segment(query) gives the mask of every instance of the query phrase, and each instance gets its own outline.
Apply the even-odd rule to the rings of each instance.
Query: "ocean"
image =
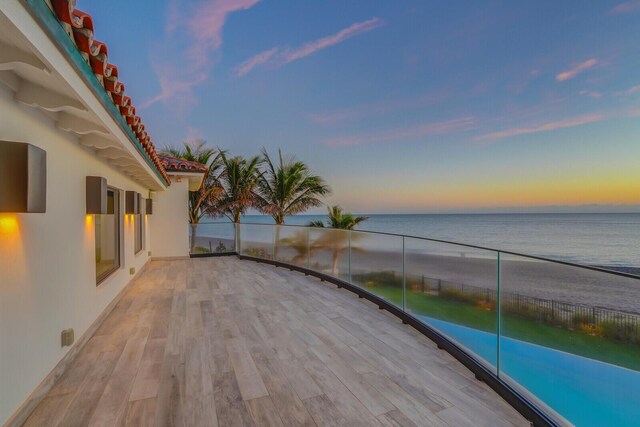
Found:
[[[474,245],[588,265],[615,267],[640,267],[640,213],[616,213],[612,214],[590,213],[586,214],[377,214],[365,215],[370,218],[358,226],[358,230],[384,232],[438,239]],[[327,215],[299,215],[286,218],[286,225],[305,225],[312,220],[325,220]],[[274,223],[270,216],[259,215],[246,215],[241,221],[247,223]],[[205,221],[222,222],[222,218]],[[202,232],[206,231],[206,226],[202,225]]]

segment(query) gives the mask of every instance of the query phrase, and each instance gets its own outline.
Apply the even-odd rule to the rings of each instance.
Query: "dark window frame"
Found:
[[[108,186],[107,189],[107,193],[114,193],[114,213],[105,215],[113,215],[115,223],[114,226],[114,233],[116,241],[114,242],[114,246],[116,253],[114,257],[116,262],[112,268],[104,272],[98,277],[96,270],[96,287],[110,277],[122,267],[122,259],[121,261],[122,253],[121,245],[122,239],[122,223],[121,216],[122,204],[121,199],[122,195],[122,191],[116,188]],[[94,242],[94,259],[97,248]],[[95,224],[94,227],[98,227]]]
[[[134,254],[136,255],[140,253],[145,248],[144,239],[145,235],[143,214],[133,214],[134,228]]]

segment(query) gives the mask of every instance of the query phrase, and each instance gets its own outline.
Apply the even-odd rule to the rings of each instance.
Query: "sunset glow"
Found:
[[[640,157],[640,79],[637,73],[640,63],[640,8],[624,3],[545,2],[509,5],[449,2],[432,4],[417,0],[405,2],[280,2],[219,0],[161,1],[152,11],[142,2],[117,1],[84,4],[95,19],[108,22],[117,3],[128,10],[122,25],[135,25],[138,36],[135,44],[117,27],[103,27],[101,35],[120,66],[127,90],[139,102],[146,126],[159,147],[199,138],[239,155],[254,155],[261,147],[295,154],[328,180],[335,192],[328,202],[363,212],[422,212],[520,207],[566,206],[580,212],[583,205],[615,205],[617,211],[640,211],[640,175],[637,164]],[[145,15],[144,23],[133,17]]]

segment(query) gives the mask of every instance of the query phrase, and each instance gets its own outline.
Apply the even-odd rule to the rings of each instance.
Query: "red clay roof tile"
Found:
[[[108,49],[105,43],[94,40],[94,27],[91,15],[75,9],[76,0],[51,0],[54,11],[60,21],[67,24],[71,27],[74,42],[80,52],[91,67],[98,80],[103,86],[137,137],[157,169],[168,184],[170,181],[163,164],[157,153],[154,145],[141,122],[140,117],[135,115],[136,111],[131,104],[131,99],[124,95],[124,84],[118,81],[118,68],[114,65],[108,63]],[[205,165],[195,164],[201,166],[207,169]]]
[[[165,169],[170,172],[188,172],[205,173],[209,170],[206,165],[200,163],[189,161],[174,157],[165,155],[159,155],[160,161]]]

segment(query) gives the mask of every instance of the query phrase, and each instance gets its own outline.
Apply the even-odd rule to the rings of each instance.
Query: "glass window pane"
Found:
[[[229,253],[235,251],[235,243],[234,224],[231,222],[218,222],[216,223],[199,223],[194,226],[190,224],[189,230],[191,243],[195,237],[192,253],[198,254],[213,253]]]
[[[334,229],[317,228],[311,227],[309,231],[310,257],[309,261],[310,269],[349,281],[349,273],[348,244],[349,240],[348,231],[344,230]]]
[[[132,217],[134,217],[135,237],[134,241],[135,249],[135,253],[139,253],[143,248],[143,238],[144,240],[143,231],[143,223],[141,214],[137,214]]]
[[[277,261],[298,265],[306,268],[308,264],[309,232],[307,227],[285,226],[274,226],[276,229],[276,245],[274,249],[274,256]]]
[[[406,310],[457,344],[492,371],[497,373],[497,327],[498,323],[497,302],[497,280],[498,272],[497,253],[490,251],[458,245],[411,238],[405,238],[406,262]]]
[[[240,240],[241,254],[247,256],[265,259],[272,259],[273,257],[275,233],[275,226],[268,224],[240,224]]]
[[[96,277],[98,284],[112,272],[118,269],[120,265],[120,251],[119,238],[120,234],[119,223],[119,191],[108,188],[107,195],[108,212],[114,212],[114,214],[95,215],[95,249]]]
[[[403,282],[402,237],[398,236],[352,231],[351,236],[351,282],[361,288],[392,303],[399,308],[403,308],[403,299],[402,294]]]
[[[574,425],[636,425],[640,417],[640,406],[637,401],[640,394],[640,280],[585,268],[524,257],[501,254],[501,312],[500,377],[539,405],[549,407],[561,424],[567,420]]]

